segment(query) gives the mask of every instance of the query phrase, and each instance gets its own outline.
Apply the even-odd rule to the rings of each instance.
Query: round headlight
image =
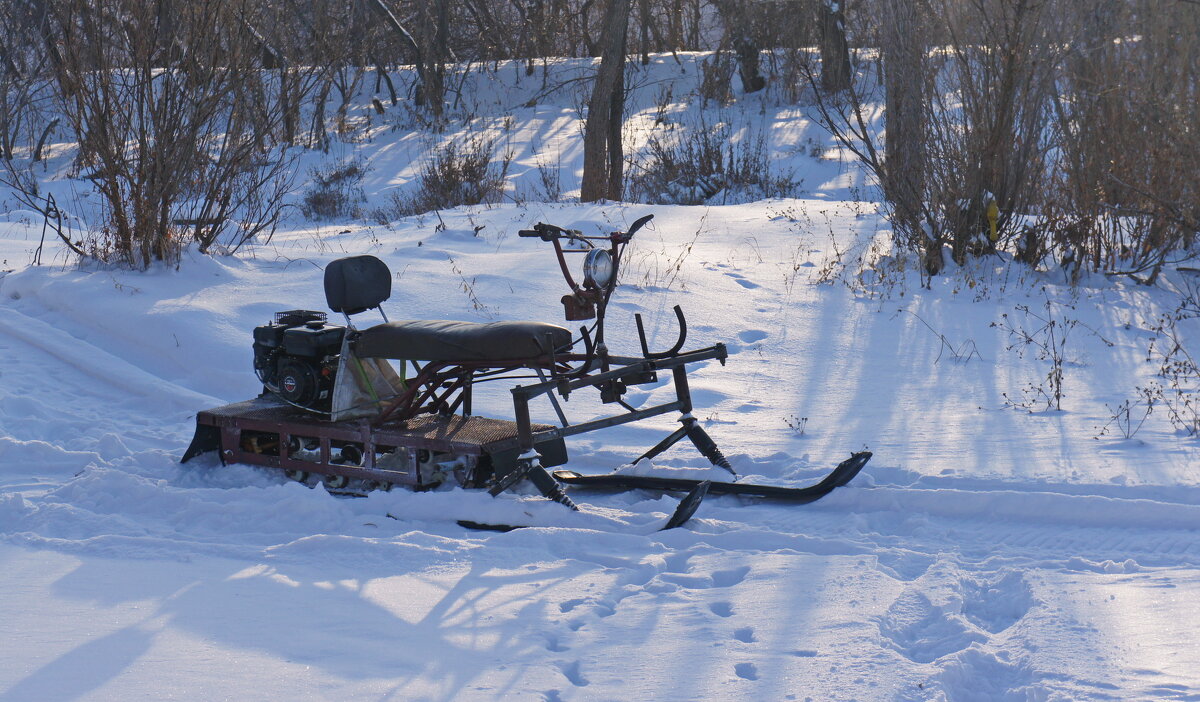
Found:
[[[585,285],[590,285],[601,288],[606,286],[612,279],[614,266],[612,258],[608,251],[601,249],[592,249],[586,255],[583,268]]]

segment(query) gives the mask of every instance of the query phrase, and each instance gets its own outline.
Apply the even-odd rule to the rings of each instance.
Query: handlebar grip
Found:
[[[649,214],[640,218],[633,223],[626,234],[627,237],[631,237],[655,216],[653,214]]]
[[[533,238],[535,237],[548,242],[553,241],[563,234],[568,234],[568,231],[555,225],[539,222],[530,230],[519,230],[517,236]]]

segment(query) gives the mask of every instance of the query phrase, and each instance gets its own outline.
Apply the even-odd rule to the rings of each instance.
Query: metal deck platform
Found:
[[[196,436],[184,457],[184,461],[212,450],[219,450],[223,463],[250,463],[288,470],[420,486],[429,484],[433,471],[426,465],[439,454],[478,457],[487,456],[501,462],[515,461],[519,448],[517,422],[476,416],[448,415],[420,415],[409,419],[373,425],[368,419],[333,422],[265,395],[254,399],[198,412]],[[546,465],[560,465],[567,460],[558,431],[550,425],[536,424],[533,428],[537,445]]]

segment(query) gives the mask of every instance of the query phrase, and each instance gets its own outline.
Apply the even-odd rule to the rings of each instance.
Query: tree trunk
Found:
[[[885,153],[883,186],[885,195],[895,209],[893,225],[905,239],[924,252],[926,273],[936,275],[942,267],[940,242],[922,227],[923,200],[925,188],[926,164],[924,111],[926,100],[924,65],[925,52],[916,8],[907,0],[887,0],[884,6],[881,39],[886,97],[885,112]]]
[[[390,29],[400,38],[402,42],[414,57],[414,62],[418,75],[418,83],[416,87],[417,104],[422,105],[427,91],[426,86],[430,79],[426,74],[426,58],[420,46],[415,40],[412,35],[402,24],[382,0],[365,0],[371,9],[378,13]]]
[[[623,174],[623,157],[621,136],[624,102],[624,72],[626,35],[631,0],[611,0],[605,16],[601,61],[589,104],[584,136],[584,171],[581,186],[581,201],[588,202],[606,198],[616,200],[621,198]]]
[[[444,116],[446,59],[450,55],[449,38],[449,0],[434,0],[433,29],[433,44],[426,53],[427,57],[425,95],[430,110],[436,122],[440,124]]]
[[[651,12],[650,4],[650,0],[639,0],[639,9],[640,13],[639,18],[640,41],[641,61],[642,65],[649,65]]]
[[[765,87],[766,81],[759,71],[760,49],[757,28],[757,10],[752,3],[746,3],[739,0],[726,0],[716,5],[726,28],[726,35],[729,39],[737,58],[739,74],[745,93],[753,93]]]
[[[739,73],[745,93],[752,93],[765,88],[766,81],[759,71],[760,49],[752,34],[746,32],[735,38],[733,43],[738,60]]]
[[[840,0],[822,0],[820,4],[821,30],[820,56],[821,60],[821,86],[827,92],[840,92],[850,88],[850,74],[851,70],[845,28],[845,18]]]

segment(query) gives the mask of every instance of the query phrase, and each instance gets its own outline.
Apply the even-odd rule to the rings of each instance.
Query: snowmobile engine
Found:
[[[266,388],[291,403],[307,409],[328,411],[331,403],[338,360],[346,327],[326,324],[326,313],[307,310],[291,310],[277,313],[274,322],[254,329],[254,370]]]

